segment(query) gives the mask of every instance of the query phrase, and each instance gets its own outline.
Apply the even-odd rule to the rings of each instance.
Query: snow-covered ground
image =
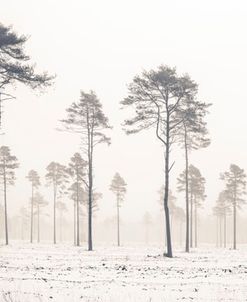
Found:
[[[83,248],[79,248],[63,245],[46,245],[14,244],[8,247],[0,246],[0,301],[28,302],[45,301],[67,302],[80,301],[116,302],[131,301],[145,302],[198,301],[247,301],[247,248],[243,247],[236,251],[219,249],[208,249],[195,250],[190,254],[176,251],[173,260],[161,257],[162,250],[156,247],[147,248],[143,247],[101,247],[92,252],[88,252]]]

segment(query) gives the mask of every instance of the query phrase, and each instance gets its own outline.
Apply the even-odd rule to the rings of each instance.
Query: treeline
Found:
[[[209,146],[210,140],[207,128],[206,118],[211,104],[205,102],[198,99],[198,84],[192,80],[188,74],[178,75],[176,69],[161,64],[157,69],[143,72],[135,77],[128,87],[127,96],[120,103],[123,108],[130,108],[134,113],[133,117],[124,121],[124,129],[127,134],[134,134],[149,129],[153,129],[155,135],[163,147],[164,163],[163,169],[165,173],[162,200],[165,215],[166,241],[167,250],[164,254],[169,257],[173,257],[171,230],[172,218],[179,209],[172,206],[172,199],[170,191],[170,179],[175,162],[171,162],[172,151],[177,148],[182,148],[185,156],[184,169],[178,179],[178,190],[185,193],[185,249],[188,253],[192,246],[197,244],[197,211],[205,197],[205,180],[198,169],[190,164],[190,156],[193,151]],[[93,236],[92,229],[93,213],[100,195],[94,191],[94,155],[99,144],[110,144],[111,140],[109,136],[110,125],[107,117],[103,111],[102,104],[93,91],[87,93],[82,90],[78,101],[72,103],[66,111],[66,117],[60,121],[62,130],[77,133],[81,140],[81,150],[72,157],[70,162],[67,166],[54,162],[50,163],[47,168],[46,181],[53,191],[53,240],[56,244],[56,223],[57,211],[61,196],[69,193],[74,201],[74,244],[79,245],[80,229],[80,204],[84,199],[87,205],[88,229],[88,250],[93,250]],[[30,57],[25,54],[23,47],[27,39],[25,36],[18,36],[11,28],[0,24],[0,100],[3,100],[2,96],[9,97],[4,91],[10,85],[19,82],[31,87],[32,89],[50,86],[54,80],[54,76],[50,76],[46,73],[40,74],[35,73],[33,64],[29,64]],[[230,171],[222,174],[222,178],[226,185],[226,190],[221,195],[214,210],[220,225],[231,211],[234,219],[234,248],[236,248],[236,212],[243,202],[242,197],[245,192],[245,176],[244,171],[235,165],[231,165]],[[3,184],[5,213],[5,233],[6,241],[8,245],[7,200],[7,186],[14,183],[14,172],[18,165],[16,157],[12,155],[8,147],[1,146],[1,175]],[[40,183],[38,172],[31,170],[28,175],[32,190],[31,205],[30,240],[33,241],[33,214],[41,215],[45,202],[38,194]],[[120,243],[119,208],[126,191],[126,183],[120,176],[116,174],[110,188],[116,194],[118,223],[117,228],[118,246]],[[60,204],[60,212],[64,210],[64,205]]]
[[[80,235],[82,220],[87,214],[88,220],[88,232],[92,234],[92,222],[93,214],[98,208],[98,200],[102,198],[102,194],[92,189],[92,197],[90,202],[89,196],[90,194],[87,179],[88,175],[87,171],[88,167],[88,163],[83,159],[79,153],[75,153],[71,158],[69,163],[65,165],[55,162],[51,162],[46,168],[45,180],[44,185],[49,187],[52,192],[53,198],[53,243],[57,244],[57,220],[59,216],[60,231],[61,233],[61,224],[63,220],[63,216],[67,211],[67,203],[64,199],[70,199],[73,203],[74,245],[80,246]],[[45,210],[49,203],[45,200],[44,196],[40,193],[41,181],[38,172],[34,170],[30,170],[26,177],[30,184],[30,192],[31,190],[30,202],[26,207],[22,207],[20,213],[23,225],[27,223],[28,218],[30,218],[30,243],[34,243],[34,217],[36,217],[37,235],[37,242],[40,242],[40,218],[44,215],[49,215]],[[5,241],[7,246],[9,242],[8,219],[8,193],[8,186],[15,184],[15,171],[19,166],[17,158],[11,154],[10,148],[6,146],[0,146],[0,179],[3,185],[4,207],[3,207],[5,231]],[[113,178],[109,188],[116,196],[117,220],[117,241],[119,247],[120,245],[120,216],[119,209],[124,199],[127,185],[122,177],[117,172]],[[88,249],[92,250],[92,238],[88,237]]]

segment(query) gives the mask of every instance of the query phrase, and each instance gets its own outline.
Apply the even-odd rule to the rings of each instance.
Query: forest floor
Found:
[[[49,301],[62,302],[87,301],[110,302],[131,302],[136,301],[140,302],[205,301],[247,301],[247,247],[241,247],[238,251],[219,249],[202,249],[194,250],[189,254],[176,251],[173,259],[164,258],[160,249],[156,247],[145,248],[141,247],[101,247],[92,252],[87,251],[81,247],[76,248],[66,245],[58,245],[54,246],[48,245],[13,244],[9,246],[0,246],[0,301],[24,302]]]

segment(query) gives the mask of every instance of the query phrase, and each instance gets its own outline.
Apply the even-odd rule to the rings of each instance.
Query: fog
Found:
[[[127,184],[127,193],[121,208],[121,229],[123,242],[154,242],[162,243],[164,231],[164,216],[160,208],[158,191],[164,182],[164,159],[163,150],[152,129],[137,135],[126,135],[122,129],[123,120],[129,117],[130,111],[121,109],[120,102],[127,94],[127,86],[136,74],[163,64],[176,67],[179,74],[188,73],[199,85],[198,99],[212,103],[207,120],[211,141],[209,148],[191,152],[190,162],[199,168],[206,181],[206,199],[199,213],[200,220],[199,229],[201,242],[215,243],[215,235],[209,238],[208,233],[215,228],[216,219],[211,211],[224,184],[219,179],[220,173],[226,171],[232,162],[247,171],[246,154],[247,145],[246,92],[247,44],[246,36],[247,18],[247,4],[242,1],[213,1],[201,2],[193,0],[183,1],[94,1],[30,1],[8,1],[1,3],[1,22],[5,25],[12,25],[16,32],[30,36],[25,48],[33,62],[37,62],[37,70],[46,70],[51,74],[56,74],[54,85],[42,93],[35,92],[19,84],[8,89],[8,93],[14,95],[16,99],[4,102],[0,144],[10,146],[12,153],[19,159],[20,167],[16,173],[16,185],[9,188],[8,203],[12,237],[17,239],[21,224],[17,217],[22,206],[28,207],[31,192],[30,185],[26,177],[29,170],[37,170],[41,177],[42,186],[40,190],[49,204],[41,233],[41,240],[49,240],[48,231],[52,226],[52,190],[45,185],[46,166],[53,160],[66,165],[74,153],[80,151],[80,135],[59,131],[61,125],[60,120],[66,117],[65,109],[80,98],[80,90],[94,90],[103,105],[103,109],[113,129],[109,132],[112,139],[111,146],[99,146],[95,152],[94,168],[95,188],[104,195],[99,202],[99,209],[94,213],[95,237],[97,242],[115,242],[116,236],[114,227],[116,208],[115,195],[108,189],[115,173],[119,172]],[[184,194],[177,192],[177,177],[184,169],[184,151],[177,146],[172,152],[172,158],[175,162],[171,175],[171,188],[177,199],[177,206],[185,207]],[[69,199],[65,199],[68,210],[64,217],[62,240],[70,240],[73,236],[73,204]],[[247,238],[242,230],[246,227],[247,207],[243,207],[243,211],[239,211],[239,242],[246,242]],[[150,238],[145,237],[143,218],[146,212],[150,213],[152,222],[148,230]],[[175,225],[173,235],[177,244],[181,241],[179,226]],[[24,233],[24,239],[29,239],[28,226]],[[230,229],[231,217],[227,222]],[[86,233],[82,239],[86,241]]]

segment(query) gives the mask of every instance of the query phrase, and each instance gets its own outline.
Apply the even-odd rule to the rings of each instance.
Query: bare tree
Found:
[[[30,243],[33,243],[33,225],[34,207],[34,197],[35,191],[34,193],[35,188],[37,190],[40,185],[40,178],[38,174],[35,170],[30,170],[27,176],[27,179],[30,181],[31,185],[31,213],[30,217],[31,219],[30,236]]]
[[[56,162],[51,162],[47,167],[47,172],[46,176],[47,184],[48,185],[53,187],[53,209],[54,213],[53,218],[54,229],[53,240],[54,244],[56,244],[56,205],[58,194],[63,194],[66,190],[66,185],[68,181],[68,171],[66,167]]]
[[[103,112],[101,103],[97,97],[94,92],[86,93],[81,90],[81,94],[79,102],[75,103],[75,101],[67,110],[68,115],[67,119],[61,120],[65,126],[66,130],[75,132],[79,133],[82,141],[82,149],[84,153],[87,157],[88,179],[85,183],[87,187],[88,197],[88,250],[93,251],[92,226],[93,202],[93,166],[94,150],[96,146],[102,143],[110,144],[110,138],[104,134],[104,130],[111,128],[109,127],[108,119]]]
[[[9,147],[7,146],[1,146],[0,149],[0,177],[3,184],[4,198],[4,207],[5,227],[5,238],[6,244],[7,246],[9,242],[8,235],[8,220],[7,201],[7,186],[10,185],[14,185],[15,177],[15,169],[19,167],[19,164],[16,157],[12,155]]]
[[[116,199],[117,215],[117,245],[120,246],[120,208],[125,196],[127,189],[126,190],[127,185],[123,178],[121,177],[119,173],[116,173],[113,178],[110,186],[110,190],[116,195]]]
[[[233,218],[233,249],[236,249],[237,239],[237,226],[236,221],[237,215],[237,209],[241,209],[241,205],[245,204],[245,200],[242,197],[247,194],[246,193],[246,175],[243,169],[242,169],[236,165],[232,164],[231,163],[229,171],[225,172],[221,174],[220,178],[225,182],[227,195],[230,202],[232,206]]]
[[[76,210],[76,214],[77,228],[76,232],[77,236],[76,241],[76,245],[79,246],[80,244],[80,223],[79,214],[80,210],[79,208],[80,200],[82,197],[80,198],[80,193],[83,194],[81,189],[83,184],[85,183],[85,174],[86,176],[85,168],[87,167],[87,163],[86,161],[82,159],[81,155],[79,153],[75,153],[71,160],[69,164],[69,174],[71,175],[74,186],[70,189],[74,189],[75,196]]]
[[[136,115],[132,118],[125,121],[126,132],[129,134],[136,133],[149,128],[154,127],[158,138],[164,147],[165,165],[165,183],[164,206],[166,226],[166,230],[167,252],[165,256],[172,257],[172,245],[170,229],[169,209],[168,205],[169,193],[169,176],[174,163],[170,165],[170,158],[171,146],[177,141],[179,132],[182,126],[184,121],[187,117],[181,113],[187,109],[188,101],[194,97],[197,92],[197,84],[192,81],[188,75],[178,76],[175,68],[171,68],[161,65],[157,70],[145,71],[140,76],[136,76],[133,81],[129,86],[129,95],[121,102],[125,107],[134,106]]]

